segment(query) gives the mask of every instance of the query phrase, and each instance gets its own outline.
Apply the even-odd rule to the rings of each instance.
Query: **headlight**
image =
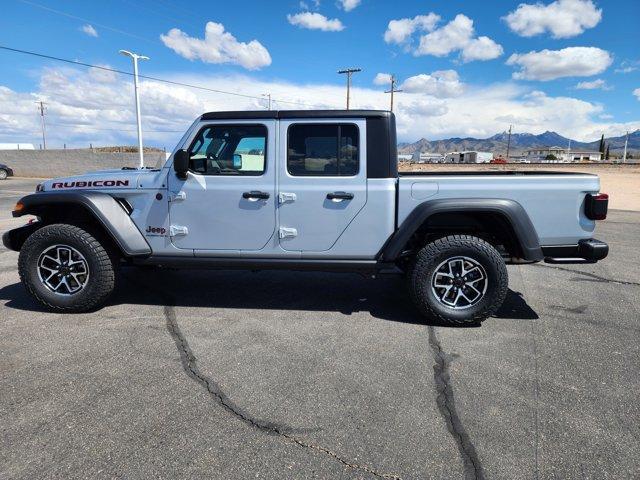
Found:
[[[44,185],[45,184],[41,183],[36,186],[36,193],[45,191],[44,190]]]

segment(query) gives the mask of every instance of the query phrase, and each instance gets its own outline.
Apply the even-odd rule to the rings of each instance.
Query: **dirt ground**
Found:
[[[626,165],[612,164],[512,164],[505,165],[483,164],[452,165],[448,164],[409,164],[401,161],[399,168],[401,172],[418,171],[448,171],[481,170],[518,170],[571,171],[598,174],[601,180],[601,191],[609,194],[610,198],[609,209],[640,211],[640,164],[630,164]]]

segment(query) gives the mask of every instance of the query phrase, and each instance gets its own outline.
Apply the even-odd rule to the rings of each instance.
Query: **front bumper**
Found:
[[[609,250],[609,246],[604,242],[594,239],[584,239],[579,241],[577,245],[542,246],[542,250],[544,257],[544,261],[547,263],[594,263],[607,257]]]
[[[42,222],[35,221],[24,226],[7,231],[2,236],[2,242],[5,247],[10,250],[19,251],[27,238],[34,232],[42,226]]]

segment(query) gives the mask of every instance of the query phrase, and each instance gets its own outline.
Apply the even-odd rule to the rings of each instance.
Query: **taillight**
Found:
[[[589,193],[586,197],[585,204],[585,213],[588,218],[594,220],[602,220],[606,219],[608,208],[608,202],[609,198],[608,194],[604,193],[600,193],[595,195]]]

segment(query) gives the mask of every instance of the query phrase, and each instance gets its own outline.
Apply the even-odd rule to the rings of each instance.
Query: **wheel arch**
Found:
[[[13,216],[35,215],[41,220],[8,232],[3,237],[3,241],[8,248],[19,250],[28,236],[43,225],[54,223],[67,223],[76,225],[90,223],[100,232],[105,235],[125,257],[139,257],[151,254],[150,246],[125,209],[117,200],[110,195],[102,192],[79,191],[77,192],[46,192],[29,195],[22,198],[18,203],[22,205],[21,209],[13,211]]]
[[[502,242],[511,256],[529,261],[538,261],[544,259],[535,229],[528,215],[522,206],[513,200],[505,199],[460,199],[454,198],[432,200],[421,203],[409,214],[383,248],[379,256],[383,262],[394,262],[402,256],[403,252],[409,249],[417,242],[423,241],[425,237],[458,233],[482,232],[494,236]]]

